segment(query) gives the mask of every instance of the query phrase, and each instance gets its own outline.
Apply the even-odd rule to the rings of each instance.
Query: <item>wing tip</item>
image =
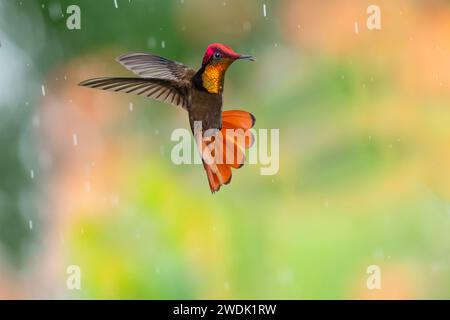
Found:
[[[121,63],[126,60],[132,58],[134,58],[138,56],[155,56],[154,54],[146,52],[130,52],[123,54],[117,57],[116,58],[115,60],[120,63]]]
[[[79,86],[91,87],[92,85],[105,80],[109,79],[111,78],[105,77],[100,77],[96,78],[93,78],[82,81],[78,83],[78,87]]]
[[[99,79],[97,78],[95,79],[89,79],[82,81],[78,83],[78,86],[86,87],[90,87],[90,86],[93,81]]]
[[[134,53],[125,53],[127,54],[123,54],[115,58],[116,62],[122,63],[121,62],[132,54]]]

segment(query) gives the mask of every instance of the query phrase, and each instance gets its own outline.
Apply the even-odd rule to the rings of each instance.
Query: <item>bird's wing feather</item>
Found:
[[[184,91],[184,87],[179,86],[176,82],[170,80],[160,79],[132,78],[103,77],[103,78],[90,79],[82,82],[79,85],[98,89],[119,92],[130,93],[155,99],[159,101],[167,103],[187,109],[187,102],[186,95]]]
[[[149,53],[142,53],[136,52],[123,55],[115,59],[127,69],[144,78],[153,78],[177,81],[187,80],[187,75],[192,73],[194,71],[181,63],[174,61]]]

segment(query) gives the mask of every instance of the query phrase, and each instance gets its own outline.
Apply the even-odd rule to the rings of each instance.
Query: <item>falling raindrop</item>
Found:
[[[72,138],[74,147],[75,146],[79,145],[78,144],[78,141],[77,134],[75,133],[73,133]]]

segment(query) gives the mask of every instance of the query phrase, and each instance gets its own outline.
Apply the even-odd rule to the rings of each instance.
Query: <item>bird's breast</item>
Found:
[[[192,129],[195,121],[202,121],[202,128],[204,131],[208,129],[215,128],[219,129],[221,126],[222,98],[222,94],[212,94],[205,91],[199,90],[194,89],[190,97],[189,118]]]

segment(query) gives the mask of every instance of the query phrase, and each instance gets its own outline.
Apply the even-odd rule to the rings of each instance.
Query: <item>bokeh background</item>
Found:
[[[450,1],[331,0],[326,1],[286,0],[282,1],[116,0],[83,1],[49,0],[0,0],[0,298],[167,299],[305,299],[450,298]],[[131,75],[113,60],[118,55],[132,51],[149,51],[198,67],[207,44],[220,41],[240,52],[256,55],[257,63],[235,63],[226,74],[225,107],[246,109],[257,116],[256,128],[280,128],[280,172],[274,176],[260,176],[258,165],[248,165],[235,172],[232,183],[211,196],[202,166],[175,166],[170,159],[170,133],[176,128],[188,128],[185,111],[143,98],[77,87],[79,81],[98,76]],[[367,7],[372,4],[380,5],[382,30],[366,30]],[[66,8],[73,3],[81,7],[81,30],[68,30]],[[68,265],[81,267],[81,290],[69,290],[66,285]],[[366,285],[368,265],[381,267],[381,290],[369,290]]]

